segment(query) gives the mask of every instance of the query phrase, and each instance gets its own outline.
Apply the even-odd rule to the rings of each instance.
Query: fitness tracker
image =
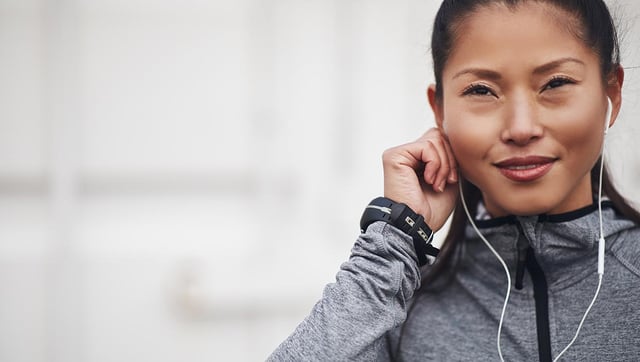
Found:
[[[393,200],[383,197],[378,197],[370,202],[363,214],[360,223],[361,232],[365,232],[369,225],[376,221],[383,221],[392,225],[411,237],[418,257],[418,265],[422,266],[431,262],[434,257],[438,256],[439,250],[431,245],[433,238],[433,232],[425,222],[423,216],[417,214],[410,208],[406,204],[394,202]]]

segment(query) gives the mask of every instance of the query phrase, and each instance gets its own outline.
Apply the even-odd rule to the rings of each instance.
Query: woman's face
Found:
[[[608,95],[615,97],[613,120],[619,108],[620,84],[607,86],[603,83],[598,55],[568,30],[569,16],[551,6],[535,2],[526,2],[512,10],[500,5],[480,9],[462,23],[452,52],[444,69],[442,78],[443,94],[442,103],[436,102],[433,88],[428,92],[439,125],[444,130],[464,176],[481,190],[486,207],[494,217],[509,214],[529,215],[570,211],[592,203],[590,171],[599,156],[603,140]]]

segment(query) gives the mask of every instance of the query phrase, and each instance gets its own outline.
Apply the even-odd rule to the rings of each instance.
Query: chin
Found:
[[[553,213],[552,211],[557,207],[557,203],[537,197],[533,197],[529,198],[514,198],[507,200],[497,200],[497,203],[487,203],[485,200],[485,205],[490,214],[495,217],[511,215],[520,216],[532,216]]]

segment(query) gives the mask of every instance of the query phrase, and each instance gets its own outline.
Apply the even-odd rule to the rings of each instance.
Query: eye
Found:
[[[485,85],[481,84],[472,84],[466,88],[465,89],[462,94],[464,95],[479,96],[486,96],[495,95],[489,87]]]
[[[546,84],[542,90],[549,90],[561,87],[568,84],[573,84],[576,82],[571,79],[566,77],[554,77]]]

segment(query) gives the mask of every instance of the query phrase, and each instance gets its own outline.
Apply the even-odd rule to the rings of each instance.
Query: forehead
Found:
[[[499,3],[481,7],[463,19],[455,30],[456,36],[451,54],[443,71],[462,63],[484,63],[477,66],[489,66],[522,67],[528,65],[535,66],[558,58],[571,57],[578,58],[586,62],[599,62],[597,54],[585,44],[575,33],[579,28],[576,19],[569,13],[552,5],[535,1],[527,1],[511,8]]]

